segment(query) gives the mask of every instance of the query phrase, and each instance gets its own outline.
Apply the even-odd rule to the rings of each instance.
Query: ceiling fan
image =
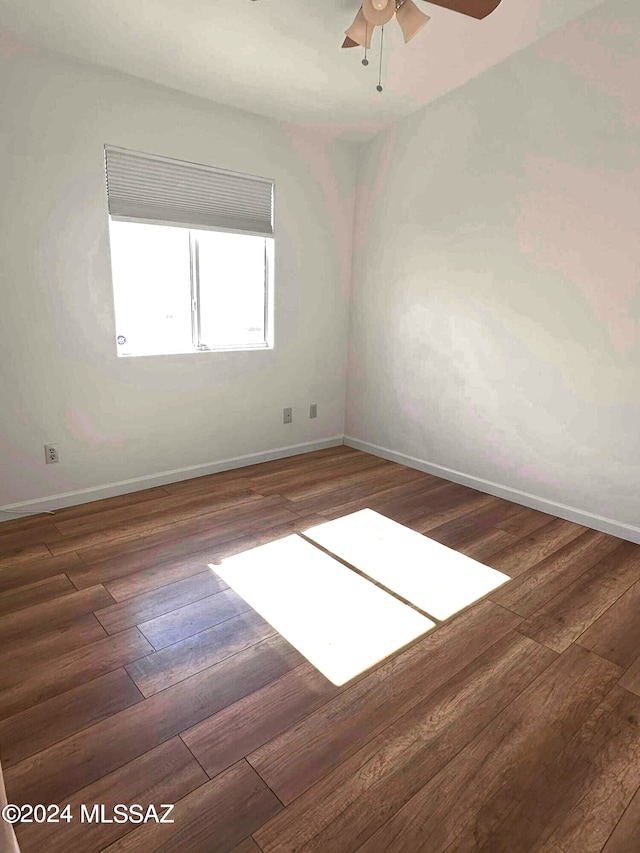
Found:
[[[409,42],[422,28],[430,20],[429,16],[422,12],[412,0],[362,0],[362,4],[353,22],[345,31],[345,39],[341,48],[351,48],[359,46],[365,48],[365,56],[361,64],[368,65],[367,51],[371,46],[372,35],[376,27],[381,27],[381,40],[380,71],[382,66],[382,50],[384,27],[395,16],[404,36],[405,43]],[[428,0],[434,4],[477,19],[483,19],[496,9],[502,0]],[[376,89],[382,91],[380,75]]]

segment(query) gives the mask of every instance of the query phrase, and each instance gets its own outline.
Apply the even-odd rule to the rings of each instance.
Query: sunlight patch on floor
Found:
[[[223,560],[220,565],[210,566],[221,578],[334,684],[342,685],[434,627],[434,623],[298,536],[292,535]]]
[[[366,509],[303,531],[304,535],[420,609],[440,620],[444,620],[509,580],[509,576],[486,566],[390,519],[370,509]]]

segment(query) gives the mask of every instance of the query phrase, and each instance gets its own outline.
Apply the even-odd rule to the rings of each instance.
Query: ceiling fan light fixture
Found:
[[[361,7],[352,23],[345,33],[348,39],[363,47],[371,48],[371,38],[374,26],[365,19],[362,7]]]
[[[395,0],[363,0],[362,9],[364,16],[371,27],[376,26],[383,26],[391,20],[395,13],[396,9],[396,4]]]
[[[396,17],[404,35],[405,43],[407,43],[416,36],[421,29],[431,18],[422,12],[415,4],[412,0],[403,0],[397,4],[395,9]]]

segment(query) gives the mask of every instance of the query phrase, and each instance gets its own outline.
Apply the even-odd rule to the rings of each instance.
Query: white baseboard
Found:
[[[205,464],[167,471],[160,473],[2,506],[0,508],[0,523],[24,515],[71,506],[224,471],[346,444],[351,447],[469,487],[585,526],[636,543],[640,544],[640,527],[626,524],[522,491],[401,453],[349,436],[338,435],[322,440],[293,445]],[[5,509],[13,512],[2,517]]]
[[[469,487],[522,505],[635,543],[640,543],[640,527],[621,523],[613,519],[597,515],[516,489],[435,464],[364,441],[351,436],[344,436],[344,444],[354,448]]]
[[[342,445],[344,436],[340,435],[317,441],[308,442],[204,464],[177,469],[94,487],[62,493],[32,500],[0,506],[0,523],[11,518],[1,516],[2,511],[11,510],[13,519],[19,516],[13,512],[27,514],[53,510],[154,487],[228,470]]]

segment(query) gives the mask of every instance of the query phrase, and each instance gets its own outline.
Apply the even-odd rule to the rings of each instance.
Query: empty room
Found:
[[[639,853],[640,832],[640,7],[631,0],[181,0],[0,1],[0,853]]]

